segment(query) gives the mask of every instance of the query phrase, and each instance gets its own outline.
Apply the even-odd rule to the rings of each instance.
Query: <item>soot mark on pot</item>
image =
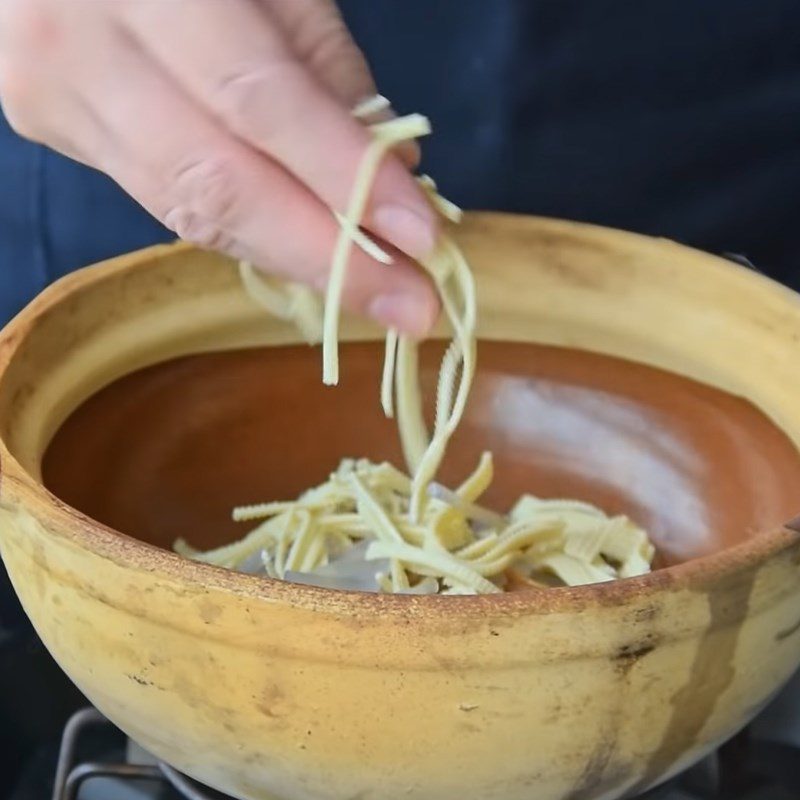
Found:
[[[257,709],[265,716],[276,721],[283,718],[287,715],[287,706],[285,693],[278,685],[267,685],[262,691],[260,699],[256,705]]]
[[[636,623],[641,623],[652,622],[660,613],[660,608],[654,605],[648,605],[650,606],[645,606],[636,610],[633,615],[633,621]]]
[[[471,724],[473,723],[464,722],[459,725],[459,729],[464,731],[468,733],[481,734],[483,733],[483,729],[477,725]]]
[[[144,674],[147,668],[145,668],[142,673],[127,673],[126,676],[131,680],[141,686],[146,687],[151,687],[159,691],[166,691],[165,687],[146,677]]]
[[[671,698],[672,711],[660,743],[649,759],[643,777],[631,788],[631,795],[635,796],[647,789],[676,762],[686,749],[698,743],[700,733],[715,709],[719,698],[735,679],[733,661],[743,625],[747,617],[756,574],[755,568],[729,576],[707,592],[710,622],[699,642],[687,681]]]
[[[620,768],[609,771],[608,766],[616,746],[616,738],[612,735],[605,738],[596,748],[587,762],[576,786],[563,800],[592,800],[605,792],[617,786],[629,777],[627,771]]]
[[[631,644],[622,646],[613,657],[613,661],[616,669],[621,674],[626,675],[638,661],[656,649],[657,643],[653,634],[649,634],[639,641]]]
[[[617,746],[618,731],[623,722],[625,711],[623,702],[624,692],[620,692],[620,702],[612,714],[603,737],[587,762],[577,784],[564,800],[591,800],[628,782],[632,776],[629,768],[618,764],[612,765],[612,758]],[[640,660],[655,650],[658,644],[658,637],[651,632],[628,644],[621,646],[610,659],[622,682],[626,680],[629,672]],[[651,620],[656,616],[657,612],[645,615],[644,620]]]
[[[199,615],[205,624],[212,624],[222,615],[222,607],[210,601],[204,600],[199,605]]]
[[[785,629],[778,632],[775,636],[775,641],[779,642],[784,640],[799,632],[800,632],[800,619],[795,624]]]

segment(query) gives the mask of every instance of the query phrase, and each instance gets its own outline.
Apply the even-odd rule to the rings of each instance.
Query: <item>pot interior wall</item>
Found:
[[[495,480],[485,502],[504,510],[522,493],[585,499],[611,512],[624,512],[648,528],[659,545],[661,563],[675,562],[719,549],[784,522],[799,511],[796,488],[800,483],[800,456],[790,439],[749,402],[668,372],[615,358],[570,349],[517,343],[483,342],[479,349],[479,368],[466,419],[451,448],[442,478],[454,485],[472,469],[482,449],[495,454]],[[161,363],[119,379],[83,403],[56,433],[43,462],[44,483],[61,499],[114,529],[166,548],[179,536],[202,548],[228,542],[249,530],[229,520],[233,505],[292,497],[325,478],[343,456],[402,461],[394,422],[383,418],[377,398],[383,347],[375,342],[342,346],[342,384],[334,390],[320,384],[320,351],[303,346],[282,346],[201,354]],[[423,348],[424,392],[433,394],[441,344]]]

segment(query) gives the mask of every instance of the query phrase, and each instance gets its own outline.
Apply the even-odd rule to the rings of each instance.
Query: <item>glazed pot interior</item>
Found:
[[[661,565],[716,551],[781,524],[793,514],[800,477],[800,458],[792,442],[750,403],[694,381],[637,363],[575,350],[508,342],[483,342],[479,349],[479,371],[466,418],[449,452],[441,480],[455,486],[471,470],[483,449],[495,454],[495,480],[484,502],[504,511],[523,493],[588,500],[613,513],[625,513],[647,528],[658,544]],[[278,346],[190,356],[156,365],[119,379],[84,403],[58,431],[44,458],[43,480],[56,496],[103,524],[167,549],[179,536],[204,549],[241,537],[250,527],[230,521],[232,506],[289,498],[324,480],[343,457],[366,457],[403,466],[395,424],[383,417],[377,397],[383,349],[378,342],[343,345],[341,386],[326,389],[320,382],[320,351],[306,346]],[[423,350],[424,393],[432,398],[441,346],[433,342]]]

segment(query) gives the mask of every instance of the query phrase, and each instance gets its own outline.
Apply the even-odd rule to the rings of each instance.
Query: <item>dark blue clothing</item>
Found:
[[[368,53],[382,91],[404,111],[417,110],[430,116],[436,133],[424,146],[426,165],[446,195],[465,207],[500,209],[571,218],[670,237],[714,252],[744,252],[759,267],[784,281],[800,285],[799,246],[795,228],[800,196],[800,4],[793,0],[661,0],[456,0],[422,3],[345,1],[353,29]]]
[[[18,139],[0,114],[0,326],[51,281],[75,269],[123,252],[174,237],[132,200],[109,178],[40,146]]]

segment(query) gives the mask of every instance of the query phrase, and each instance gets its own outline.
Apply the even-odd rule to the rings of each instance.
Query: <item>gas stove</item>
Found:
[[[55,779],[43,779],[43,765],[38,765],[29,781],[23,782],[9,800],[186,800],[231,800],[224,795],[203,786],[156,759],[125,737],[95,709],[89,707],[77,712],[66,725],[55,762]],[[678,778],[641,796],[636,800],[800,800],[800,703],[800,679],[799,675],[777,703],[752,725]]]

